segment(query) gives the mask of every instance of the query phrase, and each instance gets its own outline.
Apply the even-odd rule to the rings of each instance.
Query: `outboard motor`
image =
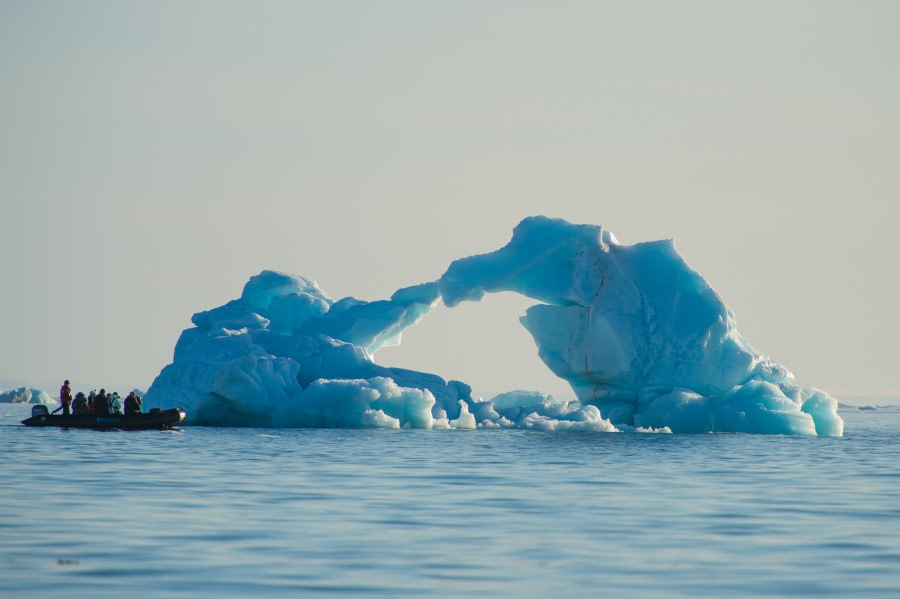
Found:
[[[32,417],[45,416],[49,415],[49,411],[46,405],[41,404],[37,404],[32,407],[31,413]]]

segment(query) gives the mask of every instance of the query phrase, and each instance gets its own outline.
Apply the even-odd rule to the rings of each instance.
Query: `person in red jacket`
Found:
[[[70,386],[69,385],[69,380],[65,380],[63,385],[60,389],[60,401],[64,416],[70,415],[70,408],[73,398]]]

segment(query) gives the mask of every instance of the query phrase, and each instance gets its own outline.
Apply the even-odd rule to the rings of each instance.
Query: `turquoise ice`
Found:
[[[311,279],[267,270],[249,279],[240,298],[192,317],[195,327],[185,331],[177,343],[173,363],[162,370],[146,396],[161,406],[183,406],[194,424],[339,427],[493,428],[512,427],[606,431],[723,432],[841,435],[844,430],[835,399],[820,390],[795,384],[789,370],[753,348],[737,331],[733,313],[701,275],[689,267],[669,240],[623,245],[601,227],[539,216],[525,219],[515,228],[511,242],[494,252],[456,260],[438,280],[396,291],[390,299],[368,302],[349,297],[335,302]],[[377,365],[372,356],[384,346],[400,343],[403,330],[422,319],[441,302],[450,307],[499,291],[514,291],[537,301],[520,320],[533,337],[541,359],[553,373],[569,382],[578,401],[560,400],[534,392],[511,392],[487,401],[472,398],[470,386],[435,375]]]

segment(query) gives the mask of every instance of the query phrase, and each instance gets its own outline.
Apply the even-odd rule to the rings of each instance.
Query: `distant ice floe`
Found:
[[[334,301],[312,279],[267,270],[249,279],[240,298],[192,316],[194,327],[184,331],[176,344],[173,362],[160,373],[144,398],[152,405],[186,408],[190,424],[275,427],[358,427],[442,429],[505,428],[615,432],[738,432],[840,436],[844,430],[835,399],[815,388],[796,386],[788,369],[752,348],[736,329],[733,313],[703,278],[686,264],[670,240],[624,246],[602,227],[533,216],[518,224],[508,245],[494,252],[456,260],[438,280],[399,290],[386,300],[368,302],[350,297]],[[441,302],[450,307],[500,291],[513,291],[539,301],[519,319],[535,340],[540,357],[550,370],[570,384],[578,401],[564,401],[533,391],[515,391],[484,400],[472,397],[470,386],[432,374],[377,365],[372,358],[380,348],[400,343],[403,330],[422,319]]]
[[[52,399],[44,390],[22,387],[5,392],[0,392],[0,403],[16,403],[35,404],[54,405],[58,403],[55,399]]]
[[[847,404],[838,402],[838,407],[840,410],[863,411],[877,411],[886,407],[890,407],[892,406],[869,405],[865,405]]]

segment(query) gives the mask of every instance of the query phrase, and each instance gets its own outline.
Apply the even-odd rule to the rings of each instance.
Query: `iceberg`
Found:
[[[437,280],[398,290],[389,299],[369,302],[350,297],[334,301],[312,279],[267,270],[249,279],[238,299],[192,316],[193,327],[184,331],[175,346],[173,362],[162,370],[145,397],[161,407],[185,407],[189,423],[228,426],[433,428],[524,428],[542,430],[636,431],[689,433],[730,432],[841,436],[844,430],[835,399],[823,391],[795,384],[789,370],[753,348],[737,331],[734,315],[705,279],[686,264],[670,239],[623,246],[604,228],[540,216],[526,218],[514,230],[510,243],[494,252],[455,260]],[[400,343],[403,333],[442,303],[448,308],[501,291],[513,291],[537,301],[519,320],[535,340],[539,357],[554,374],[569,382],[576,399],[568,402],[534,391],[512,391],[487,400],[472,397],[472,388],[460,381],[446,381],[438,375],[376,365],[373,357],[380,348]]]
[[[6,392],[0,393],[0,403],[18,403],[35,404],[54,405],[58,403],[48,395],[45,391],[38,389],[24,387],[20,387]]]

